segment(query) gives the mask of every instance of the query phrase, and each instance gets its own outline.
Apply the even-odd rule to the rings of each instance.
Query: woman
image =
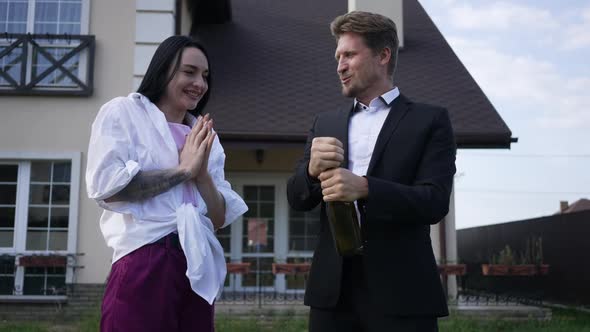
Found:
[[[165,40],[156,50],[137,93],[114,99],[103,105],[93,124],[89,147],[86,178],[88,195],[105,210],[100,221],[101,230],[108,246],[114,249],[113,264],[107,283],[102,305],[101,331],[213,331],[214,301],[224,282],[226,271],[223,250],[214,234],[215,229],[226,226],[247,210],[246,205],[224,178],[224,152],[213,129],[213,122],[209,115],[201,116],[210,92],[211,79],[208,57],[202,45],[185,36],[172,36]]]

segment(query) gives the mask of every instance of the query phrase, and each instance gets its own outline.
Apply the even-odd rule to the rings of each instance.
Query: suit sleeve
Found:
[[[391,222],[409,224],[436,224],[445,217],[448,212],[454,174],[456,170],[455,166],[456,148],[452,126],[446,109],[442,109],[433,120],[430,132],[419,163],[414,182],[410,185],[406,185],[368,176],[369,194],[366,200],[366,206],[365,210],[368,220],[374,220],[378,222]]]
[[[312,141],[315,136],[316,126],[318,122],[318,117],[316,117],[313,125],[309,132],[303,158],[297,164],[294,175],[289,178],[287,186],[287,195],[290,206],[297,211],[308,211],[313,209],[322,201],[321,186],[319,180],[309,176],[308,171],[308,167],[310,159],[311,147]]]

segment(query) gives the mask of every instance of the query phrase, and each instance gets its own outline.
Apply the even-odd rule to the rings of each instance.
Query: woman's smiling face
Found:
[[[183,50],[180,59],[180,63],[177,71],[172,79],[168,84],[163,98],[166,103],[170,105],[172,109],[179,111],[193,110],[208,90],[208,84],[207,80],[209,73],[209,67],[207,59],[200,49],[193,47],[188,47]]]

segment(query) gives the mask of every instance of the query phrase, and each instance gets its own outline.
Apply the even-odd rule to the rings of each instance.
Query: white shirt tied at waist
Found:
[[[178,231],[180,242],[187,260],[187,275],[193,290],[211,304],[223,286],[226,274],[226,268],[223,249],[215,236],[212,222],[207,216],[207,207],[195,184],[191,182],[197,194],[197,207],[183,201],[183,187],[179,185],[157,196],[139,202],[108,202],[103,201],[126,187],[139,171],[171,169],[179,166],[179,154],[164,114],[144,96],[138,93],[133,93],[128,96],[116,98],[103,105],[93,124],[89,146],[86,179],[88,196],[105,209],[100,220],[100,226],[107,245],[114,249],[113,263],[119,259],[144,245],[154,242],[172,232]],[[223,227],[227,226],[247,210],[247,206],[239,195],[232,190],[224,175],[225,153],[216,136],[208,161],[208,170],[217,188],[225,200],[225,219]],[[196,118],[187,113],[186,119],[191,127],[196,123]]]

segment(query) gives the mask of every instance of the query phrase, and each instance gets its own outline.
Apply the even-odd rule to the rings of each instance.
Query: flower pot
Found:
[[[500,275],[508,275],[509,271],[509,265],[491,264],[483,264],[481,265],[482,269],[482,274],[485,275],[493,276]]]
[[[521,264],[519,265],[513,265],[509,267],[509,275],[518,276],[527,276],[534,275],[537,273],[537,269],[535,265],[531,264]]]
[[[466,265],[464,264],[440,264],[442,265],[438,265],[438,270],[440,274],[445,275],[457,275],[461,276],[466,274]]]

